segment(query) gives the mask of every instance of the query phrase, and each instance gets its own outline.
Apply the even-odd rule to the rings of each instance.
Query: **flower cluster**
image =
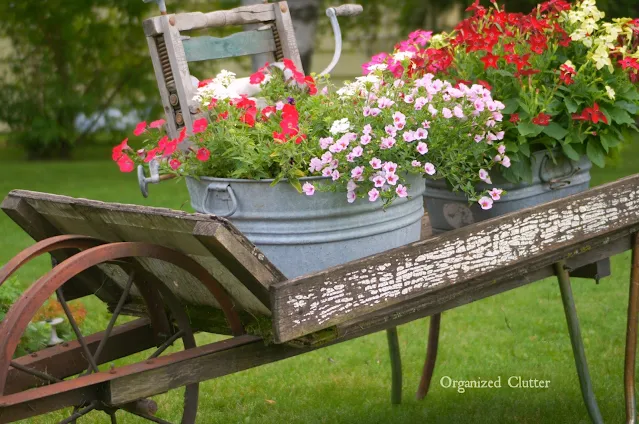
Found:
[[[482,181],[492,184],[487,171],[497,162],[510,166],[510,160],[502,143],[505,132],[499,129],[503,116],[501,112],[505,106],[502,102],[493,99],[489,90],[480,85],[451,84],[427,74],[418,79],[397,79],[397,70],[382,63],[368,65],[368,75],[356,79],[328,96],[339,118],[331,122],[329,135],[318,140],[322,153],[311,160],[309,170],[312,174],[330,177],[335,183],[329,187],[345,188],[348,203],[360,198],[373,202],[380,200],[387,202],[407,196],[406,178],[408,174],[420,174],[435,178],[446,178],[456,190],[462,190],[472,201],[479,201],[482,208],[489,209],[502,192],[498,189],[477,194],[473,184]],[[316,188],[310,182],[302,186],[307,195],[314,195]]]
[[[583,0],[572,5],[562,0],[551,0],[539,5],[528,14],[510,13],[496,3],[489,9],[476,2],[466,9],[474,15],[460,22],[452,33],[432,34],[420,31],[411,34],[408,40],[396,45],[394,54],[379,54],[363,66],[365,74],[380,67],[390,68],[395,75],[403,73],[417,79],[428,72],[455,84],[476,81],[488,88],[496,98],[504,99],[505,107],[502,113],[508,117],[504,126],[507,152],[513,163],[512,167],[499,170],[511,182],[531,179],[531,153],[536,150],[557,148],[570,159],[577,160],[585,154],[598,166],[604,166],[607,153],[619,144],[625,128],[635,129],[635,116],[639,108],[639,92],[635,84],[639,79],[639,54],[637,50],[639,21],[626,18],[603,22],[604,13],[598,10],[594,0]]]
[[[489,90],[478,84],[451,84],[428,73],[417,79],[404,69],[380,63],[370,66],[370,73],[336,90],[326,79],[319,81],[326,86],[319,92],[315,79],[298,71],[290,60],[284,59],[281,63],[267,64],[245,80],[236,79],[234,74],[224,71],[214,78],[200,83],[195,98],[199,103],[202,116],[194,121],[191,134],[184,127],[174,139],[162,134],[163,120],[138,124],[133,135],[151,135],[139,150],[129,147],[127,138],[113,149],[113,159],[123,172],[131,172],[135,165],[158,161],[161,172],[182,176],[207,176],[224,178],[273,179],[273,185],[284,178],[301,192],[312,196],[318,189],[344,192],[348,201],[353,202],[358,198],[387,205],[395,199],[409,196],[408,173],[435,178],[445,178],[455,190],[464,192],[471,201],[477,201],[487,210],[504,192],[497,188],[478,193],[474,186],[481,181],[492,185],[488,172],[497,163],[510,166],[501,126],[505,105],[492,97]],[[423,47],[430,37],[429,33],[415,32],[408,43]],[[330,184],[303,182],[301,177],[325,176]],[[395,66],[408,58],[409,54],[397,55]]]

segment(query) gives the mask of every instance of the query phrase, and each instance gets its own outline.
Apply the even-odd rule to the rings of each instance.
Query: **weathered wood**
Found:
[[[179,31],[186,31],[235,25],[241,25],[272,21],[275,19],[274,8],[278,5],[270,4],[259,4],[255,5],[245,6],[223,11],[216,11],[207,13],[197,12],[182,13],[168,16],[169,19],[174,19],[176,29]],[[143,25],[145,35],[152,36],[162,33],[162,29],[160,17],[144,20]]]
[[[334,7],[336,16],[342,16],[346,17],[357,16],[363,12],[363,6],[356,4],[344,4],[339,6]]]
[[[179,105],[183,121],[183,126],[187,128],[188,135],[193,135],[193,122],[197,117],[191,113],[191,106],[197,108],[198,105],[193,101],[195,90],[192,84],[191,77],[188,66],[180,33],[176,27],[170,24],[168,16],[165,15],[160,17],[163,33],[163,37],[166,47],[170,64],[171,70],[179,100]],[[188,143],[182,143],[181,148],[187,148]],[[179,123],[176,119],[176,127],[180,127]]]
[[[2,207],[20,201],[29,207],[34,219],[45,220],[52,223],[50,231],[60,234],[83,234],[113,242],[129,241],[157,244],[183,252],[201,264],[222,284],[239,308],[255,315],[270,316],[268,289],[271,283],[284,280],[283,275],[269,262],[267,258],[226,220],[214,216],[133,205],[116,204],[49,194],[16,190],[9,193]],[[155,275],[167,285],[184,304],[217,307],[217,303],[208,290],[196,279],[179,268],[158,260],[142,258],[137,261],[147,270]],[[100,277],[96,281],[100,282],[106,274],[121,288],[126,282],[126,274],[115,264],[99,265]],[[132,290],[131,297],[139,297],[138,290]],[[33,230],[33,235],[36,239],[43,235]],[[16,220],[22,216],[14,214]],[[115,301],[102,299],[109,303]]]
[[[184,48],[187,62],[191,62],[242,56],[272,52],[276,50],[272,29],[271,31],[270,27],[265,30],[258,30],[238,32],[223,38],[208,36],[193,37],[183,41]]]
[[[294,29],[287,2],[283,1],[276,4],[273,4],[275,17],[276,28],[279,38],[280,45],[276,54],[276,59],[279,60],[283,58],[287,58],[291,59],[299,71],[303,73],[303,68],[295,36]],[[282,56],[278,57],[279,52]]]
[[[506,277],[512,277],[534,271],[602,241],[619,231],[629,231],[639,226],[639,174],[582,193],[457,230],[426,240],[324,271],[271,286],[271,293],[275,341],[283,342],[401,303],[402,307],[426,293],[468,283],[481,284]]]
[[[1,209],[19,226],[36,241],[63,234],[52,223],[33,209],[25,199],[7,196],[0,205]],[[63,292],[67,295],[66,299],[71,300],[99,292],[105,302],[116,302],[122,292],[112,279],[101,275],[93,269],[88,269],[67,282],[63,288]],[[77,253],[70,249],[64,249],[49,253],[58,263]]]

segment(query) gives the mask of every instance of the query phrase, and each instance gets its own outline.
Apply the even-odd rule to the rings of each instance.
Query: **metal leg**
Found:
[[[398,335],[396,326],[386,330],[387,334],[392,375],[392,385],[391,400],[392,404],[400,404],[402,396],[402,373],[401,358]]]
[[[440,332],[441,314],[435,314],[430,317],[430,321],[428,338],[426,358],[421,379],[416,396],[417,400],[421,400],[425,398],[428,392],[434,371],[437,356],[439,336]]]
[[[595,424],[603,424],[603,420],[597,404],[593,390],[587,363],[576,310],[570,282],[570,278],[564,261],[560,261],[554,264],[555,272],[557,276],[561,293],[562,300],[567,322],[576,366],[583,398],[591,420]]]
[[[624,378],[626,413],[626,424],[637,424],[636,398],[635,391],[635,371],[637,340],[637,332],[639,308],[639,234],[635,234],[633,238],[632,261],[629,294],[626,343],[625,355]]]

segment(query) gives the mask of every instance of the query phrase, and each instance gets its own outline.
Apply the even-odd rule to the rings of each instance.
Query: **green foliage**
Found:
[[[16,357],[21,356],[45,348],[49,339],[51,331],[50,326],[43,322],[31,322],[28,325],[15,352]],[[11,278],[0,287],[0,321],[2,321],[13,303],[21,296],[24,288],[16,278]]]
[[[103,113],[108,107],[116,107],[125,112],[134,109],[142,109],[149,98],[157,98],[152,67],[148,55],[146,41],[141,30],[143,14],[151,12],[149,6],[140,1],[94,0],[81,0],[73,1],[57,0],[44,2],[32,0],[17,1],[9,0],[0,3],[0,37],[6,37],[12,46],[5,60],[7,68],[0,82],[0,120],[8,124],[12,133],[11,140],[19,144],[33,157],[68,157],[73,146],[89,138],[92,127],[80,133],[73,124],[80,113],[90,116]]]

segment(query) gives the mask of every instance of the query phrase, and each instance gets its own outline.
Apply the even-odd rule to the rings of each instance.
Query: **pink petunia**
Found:
[[[507,147],[503,144],[500,144],[497,149],[500,155],[501,154],[505,154],[506,148]]]
[[[484,196],[479,199],[478,202],[483,210],[487,210],[491,209],[493,204],[493,200],[489,197]]]
[[[315,188],[313,184],[306,182],[302,187],[303,192],[308,196],[310,196],[314,194],[315,192]]]
[[[379,159],[375,157],[373,157],[369,162],[372,168],[375,169],[380,169],[382,166],[382,161]]]
[[[197,150],[196,158],[200,161],[206,161],[209,159],[210,155],[210,151],[207,149],[203,147]]]
[[[421,162],[416,160],[413,160],[411,163],[412,166],[415,167],[421,167]]]
[[[442,116],[447,119],[451,118],[453,115],[453,114],[450,109],[446,108],[443,108],[442,111]]]
[[[479,172],[479,179],[489,184],[491,184],[492,183],[489,175],[487,171],[483,169],[480,169]]]
[[[181,162],[177,159],[174,158],[169,161],[169,165],[173,170],[177,170],[181,164]]]
[[[503,190],[496,188],[491,189],[488,193],[492,199],[493,200],[495,201],[500,200],[501,195],[503,191]]]
[[[374,188],[369,191],[369,193],[368,191],[369,201],[372,202],[376,201],[379,197],[379,192],[377,189]]]
[[[422,155],[426,154],[428,152],[428,148],[427,144],[423,142],[419,142],[417,145],[416,149],[418,153],[419,153]]]
[[[362,145],[366,145],[370,143],[371,139],[371,136],[367,134],[365,134],[360,138],[360,142]]]
[[[396,189],[395,191],[398,196],[398,197],[402,198],[407,197],[408,193],[406,187],[401,184],[399,184]]]
[[[361,181],[364,169],[362,166],[357,166],[351,170],[351,178],[353,178],[353,180]]]
[[[424,169],[425,173],[432,176],[433,175],[437,172],[436,171],[435,167],[432,163],[428,162],[426,164],[425,162]]]
[[[373,182],[375,187],[380,188],[385,184],[386,180],[383,176],[379,175],[375,176],[372,180]]]
[[[356,191],[348,191],[347,194],[347,199],[348,203],[354,203],[357,198],[357,194],[354,192]]]
[[[503,156],[501,163],[504,167],[509,168],[511,166],[511,162],[509,157],[507,156]]]
[[[398,182],[399,178],[396,174],[392,173],[387,173],[385,177],[387,183],[391,185],[395,185]]]

